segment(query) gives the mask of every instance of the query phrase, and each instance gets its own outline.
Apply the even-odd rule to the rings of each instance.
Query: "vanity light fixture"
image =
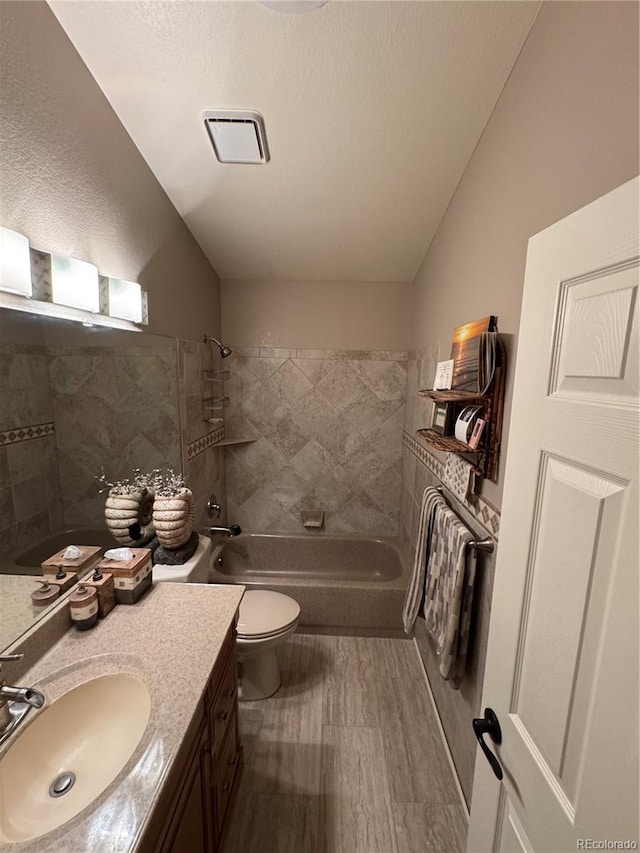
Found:
[[[25,297],[30,298],[32,294],[31,265],[29,241],[25,236],[5,227],[0,227],[0,290]]]
[[[76,308],[98,314],[100,308],[98,270],[93,264],[73,258],[51,255],[51,267],[52,301],[57,304]]]
[[[128,320],[137,323],[143,323],[143,301],[141,288],[139,283],[108,277],[108,307],[107,312],[110,316]]]
[[[23,313],[82,323],[85,327],[96,327],[116,329],[137,332],[142,332],[141,328],[129,321],[94,313],[88,314],[85,310],[33,299],[28,299],[12,294],[0,292],[0,309],[16,310]]]

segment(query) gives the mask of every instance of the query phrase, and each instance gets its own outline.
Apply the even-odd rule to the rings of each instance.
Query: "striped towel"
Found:
[[[447,505],[438,491],[432,487],[428,487],[424,490],[421,504],[419,530],[412,573],[407,590],[403,610],[403,625],[406,633],[411,633],[417,617],[424,592],[426,564],[426,556],[428,545],[430,525],[434,507],[438,504]]]
[[[465,669],[476,566],[475,549],[468,548],[468,543],[474,536],[444,502],[435,506],[427,565],[427,578],[424,611],[427,630],[435,642],[436,652],[441,658],[439,668],[440,673],[457,690],[460,686]]]

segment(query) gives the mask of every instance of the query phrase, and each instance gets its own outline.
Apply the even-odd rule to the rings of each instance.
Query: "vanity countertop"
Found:
[[[53,832],[28,842],[0,845],[0,849],[29,853],[64,850],[68,853],[121,853],[136,850],[145,824],[152,812],[164,780],[176,757],[204,691],[226,634],[242,598],[244,587],[235,585],[166,584],[154,584],[135,606],[119,605],[92,629],[82,632],[71,629],[21,678],[21,686],[34,686],[44,693],[48,705],[70,689],[99,676],[115,673],[126,673],[137,677],[146,684],[151,696],[151,715],[143,738],[122,773],[94,802],[76,817]]]

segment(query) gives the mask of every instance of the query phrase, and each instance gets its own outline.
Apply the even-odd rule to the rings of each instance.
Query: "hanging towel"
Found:
[[[444,499],[434,487],[427,487],[423,493],[420,512],[419,530],[412,573],[407,590],[403,610],[403,625],[406,633],[411,633],[418,614],[424,591],[426,561],[430,524],[434,508],[439,503],[446,506]]]
[[[447,453],[443,481],[451,493],[453,494],[463,503],[471,497],[475,491],[475,469],[471,464],[454,453]]]
[[[435,506],[427,563],[427,576],[424,611],[427,630],[435,642],[436,651],[440,658],[439,670],[441,675],[450,682],[454,689],[459,689],[465,668],[476,565],[475,549],[467,546],[474,536],[445,503]]]

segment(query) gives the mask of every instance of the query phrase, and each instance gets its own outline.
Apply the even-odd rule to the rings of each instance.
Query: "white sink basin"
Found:
[[[69,691],[45,709],[30,725],[26,725],[13,744],[0,759],[0,842],[18,842],[36,838],[49,832],[71,819],[96,799],[118,775],[134,752],[144,733],[149,719],[151,703],[147,687],[135,677],[125,674],[113,674],[96,678]],[[50,785],[65,773],[75,774],[75,781],[65,794],[55,797],[50,794]]]

